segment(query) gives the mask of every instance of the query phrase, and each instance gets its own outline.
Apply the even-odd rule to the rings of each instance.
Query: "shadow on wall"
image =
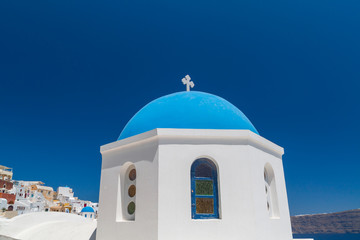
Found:
[[[89,240],[96,240],[96,228],[90,237]],[[1,238],[0,237],[0,239],[1,239]]]
[[[0,240],[20,240],[18,239],[17,239],[9,237],[2,235],[0,235]]]

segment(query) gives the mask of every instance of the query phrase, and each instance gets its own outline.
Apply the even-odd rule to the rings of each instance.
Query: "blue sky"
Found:
[[[115,141],[128,120],[146,103],[162,95],[185,90],[180,78],[189,73],[196,85],[195,90],[216,94],[231,102],[243,111],[263,136],[285,148],[284,167],[291,214],[330,212],[359,208],[360,190],[359,169],[360,144],[358,138],[360,134],[359,120],[360,60],[360,2],[355,0],[343,1],[326,0],[264,1],[257,0],[231,1],[128,1],[92,1],[76,0],[40,1],[1,1],[0,6],[0,164],[13,167],[15,179],[40,180],[53,187],[68,185],[74,188],[76,196],[97,202],[100,179],[101,157],[99,151],[100,145]]]

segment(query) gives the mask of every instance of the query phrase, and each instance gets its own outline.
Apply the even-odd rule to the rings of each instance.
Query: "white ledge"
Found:
[[[147,132],[101,146],[100,151],[101,153],[125,147],[129,147],[151,141],[158,141],[158,145],[165,144],[214,144],[237,145],[250,145],[271,153],[280,157],[284,154],[284,149],[268,140],[256,134],[249,130],[226,130],[204,129],[177,129],[159,128]]]

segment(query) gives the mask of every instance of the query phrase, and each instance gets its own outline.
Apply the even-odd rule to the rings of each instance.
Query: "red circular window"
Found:
[[[132,169],[129,174],[129,178],[132,182],[133,181],[136,179],[136,170],[134,169]]]

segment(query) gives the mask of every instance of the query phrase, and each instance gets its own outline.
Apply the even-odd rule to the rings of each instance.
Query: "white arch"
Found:
[[[275,175],[272,167],[270,163],[266,163],[264,167],[264,181],[265,185],[266,203],[266,208],[270,217],[273,218],[279,218],[280,215],[279,212],[278,200],[276,186]]]
[[[132,170],[136,170],[136,168],[134,164],[130,162],[126,162],[121,166],[119,175],[118,176],[118,185],[117,202],[116,217],[116,221],[134,221],[135,219],[135,212],[131,214],[128,211],[128,206],[132,201],[135,205],[136,208],[136,192],[134,196],[129,196],[129,190],[130,186],[134,185],[136,191],[136,178],[132,180],[129,177],[129,175]]]

